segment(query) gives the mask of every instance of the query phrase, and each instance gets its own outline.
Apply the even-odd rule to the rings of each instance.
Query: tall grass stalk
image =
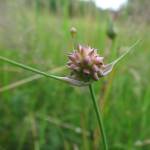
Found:
[[[99,109],[98,105],[96,101],[95,95],[92,84],[90,84],[89,87],[90,92],[92,99],[93,103],[97,118],[99,126],[99,128],[101,132],[102,137],[104,146],[104,150],[108,150],[108,146],[106,137],[105,133],[104,128],[102,117],[100,112]]]

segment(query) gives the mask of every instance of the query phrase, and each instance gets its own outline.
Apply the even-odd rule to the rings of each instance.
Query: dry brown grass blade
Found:
[[[30,82],[44,77],[45,76],[39,75],[35,75],[28,77],[18,81],[2,87],[0,87],[0,92],[3,92],[11,89],[16,88],[20,86]],[[62,71],[65,69],[65,66],[60,67],[56,68],[55,68],[49,71],[50,73],[54,73]]]

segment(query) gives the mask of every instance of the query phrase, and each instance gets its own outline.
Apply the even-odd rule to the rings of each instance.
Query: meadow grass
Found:
[[[42,78],[23,85],[19,85],[12,89],[4,91],[0,93],[0,149],[30,149],[55,150],[63,149],[67,150],[77,148],[87,150],[101,148],[101,144],[98,140],[102,138],[99,133],[95,114],[88,89],[84,88],[72,87],[54,80],[46,78]],[[149,139],[150,131],[149,125],[150,121],[149,117],[150,113],[150,88],[149,83],[150,65],[149,63],[150,53],[148,49],[150,41],[148,26],[144,25],[138,26],[135,24],[129,27],[129,23],[124,21],[120,22],[118,20],[117,25],[119,30],[114,49],[117,50],[117,57],[127,47],[134,43],[138,39],[143,38],[143,41],[136,47],[134,51],[123,60],[108,77],[102,79],[94,84],[95,93],[99,103],[103,110],[103,117],[110,150],[149,150],[150,146],[148,144],[144,146],[138,146],[137,141],[143,142]],[[99,53],[106,56],[105,62],[111,62],[111,42],[107,37],[106,32],[107,24],[106,19],[94,19],[89,17],[69,19],[67,17],[50,15],[46,13],[36,15],[34,10],[26,11],[22,10],[21,13],[10,14],[11,23],[1,28],[0,55],[4,56],[31,66],[47,71],[62,66],[66,65],[67,55],[72,49],[72,43],[69,31],[70,27],[74,26],[78,29],[77,40],[82,44],[87,44],[99,49]],[[0,88],[11,83],[17,82],[34,74],[15,67],[0,61]],[[66,70],[55,73],[60,75],[69,74]]]

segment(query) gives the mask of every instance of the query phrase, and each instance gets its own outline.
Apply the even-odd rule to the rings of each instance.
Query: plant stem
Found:
[[[57,76],[46,73],[37,69],[31,67],[17,62],[9,59],[5,57],[0,56],[0,60],[2,60],[9,63],[24,69],[38,74],[48,77],[59,80],[59,78]]]
[[[89,88],[92,99],[94,107],[96,113],[99,126],[99,127],[102,137],[104,145],[104,150],[108,150],[108,147],[106,137],[104,130],[104,127],[102,118],[101,114],[99,110],[98,104],[97,104],[94,92],[92,85],[91,83],[89,86]]]

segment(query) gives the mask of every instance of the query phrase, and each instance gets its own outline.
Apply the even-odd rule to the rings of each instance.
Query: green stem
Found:
[[[101,114],[99,110],[98,104],[97,104],[94,92],[92,85],[91,83],[89,86],[89,88],[92,99],[94,107],[97,117],[98,122],[102,137],[104,145],[104,150],[108,150],[108,147],[106,137],[104,130],[104,127],[102,118]]]
[[[35,73],[40,74],[44,76],[59,80],[58,77],[50,74],[48,74],[44,72],[39,70],[26,65],[19,63],[4,57],[0,56],[0,60],[2,60],[9,63],[24,69],[27,70],[31,71]]]

